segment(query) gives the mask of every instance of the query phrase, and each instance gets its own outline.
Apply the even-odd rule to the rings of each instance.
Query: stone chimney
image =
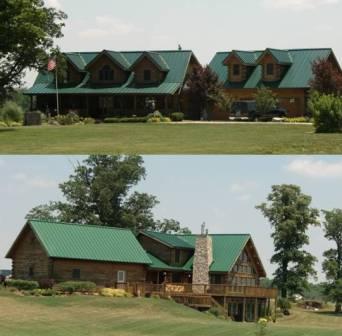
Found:
[[[197,238],[195,246],[194,260],[193,265],[193,284],[198,285],[210,285],[209,270],[213,260],[212,245],[212,238],[208,234],[208,230],[205,230],[205,223],[203,223],[201,228],[201,235]],[[201,287],[204,289],[204,286],[197,286],[200,288]]]

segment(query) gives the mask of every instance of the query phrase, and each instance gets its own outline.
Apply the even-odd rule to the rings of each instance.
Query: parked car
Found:
[[[235,101],[232,106],[232,109],[229,120],[239,120],[258,121],[260,120],[265,121],[272,120],[275,118],[283,118],[287,116],[287,110],[283,108],[277,108],[273,109],[268,112],[261,114],[256,111],[256,102],[251,100],[249,101]]]

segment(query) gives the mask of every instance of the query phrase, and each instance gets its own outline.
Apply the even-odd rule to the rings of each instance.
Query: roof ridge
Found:
[[[83,224],[79,223],[69,223],[61,221],[57,221],[46,219],[29,219],[28,222],[44,222],[51,223],[51,224],[76,226],[83,227],[89,227],[94,228],[109,229],[118,230],[129,231],[133,233],[131,229],[127,228],[114,227],[102,225]]]

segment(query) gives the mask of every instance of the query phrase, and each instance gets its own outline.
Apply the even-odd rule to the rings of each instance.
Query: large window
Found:
[[[270,63],[266,64],[266,73],[269,77],[270,76],[274,75],[274,65],[273,63]]]
[[[175,252],[175,263],[178,264],[180,263],[180,250],[176,249]]]
[[[109,65],[104,65],[99,72],[99,80],[102,81],[113,81],[114,79],[114,72]]]
[[[126,271],[121,270],[117,272],[117,283],[126,283]]]

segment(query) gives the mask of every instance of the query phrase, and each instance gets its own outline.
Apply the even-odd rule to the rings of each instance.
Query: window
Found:
[[[81,279],[80,278],[80,269],[73,269],[72,272],[72,279],[77,280]]]
[[[30,266],[29,269],[29,277],[31,277],[31,279],[34,275],[34,266]]]
[[[149,70],[145,70],[144,73],[144,81],[151,81],[151,71]]]
[[[102,81],[113,81],[114,79],[114,72],[109,65],[106,65],[102,67],[102,68],[99,72],[99,80]]]
[[[180,250],[176,249],[175,252],[175,263],[178,264],[180,263]]]
[[[211,277],[210,281],[212,285],[213,284],[223,284],[223,276],[219,274],[212,274]]]
[[[118,271],[117,274],[117,283],[126,283],[126,271]]]
[[[238,64],[234,64],[233,67],[233,75],[235,76],[239,76],[240,74],[240,65]]]
[[[274,64],[272,63],[268,63],[270,64],[266,64],[266,75],[268,75],[272,76],[274,73]]]

